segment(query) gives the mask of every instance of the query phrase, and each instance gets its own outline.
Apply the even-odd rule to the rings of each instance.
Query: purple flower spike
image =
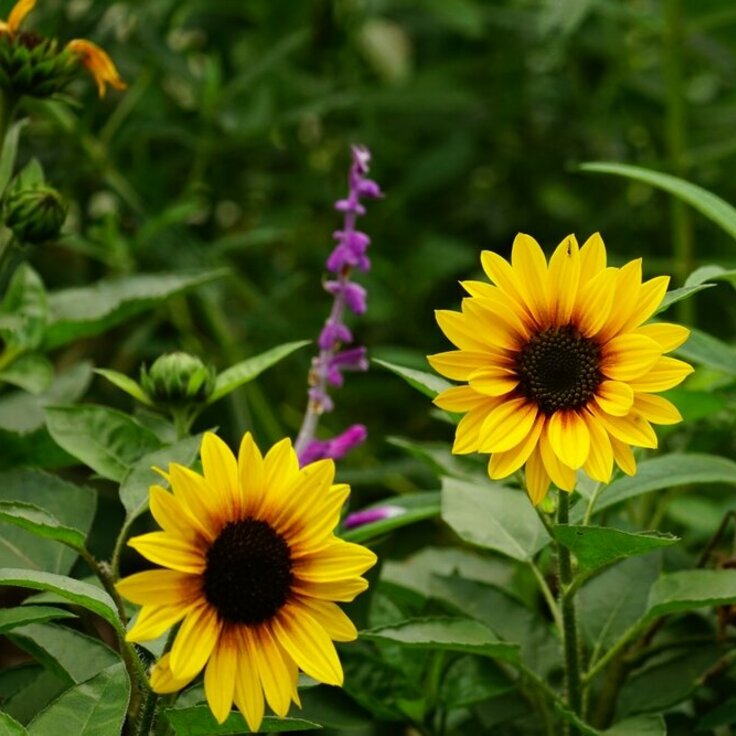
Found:
[[[300,464],[304,466],[317,460],[329,458],[335,460],[340,459],[355,447],[365,441],[367,437],[367,431],[364,425],[357,424],[351,426],[341,434],[329,440],[321,440],[313,439],[300,455]]]
[[[347,307],[355,314],[365,314],[367,307],[367,292],[361,285],[350,282],[329,281],[325,283],[325,289],[330,293],[334,295],[341,294]]]
[[[397,506],[385,505],[356,512],[347,515],[343,524],[346,529],[353,529],[364,525],[381,521],[399,516],[405,513],[406,509]]]
[[[343,351],[334,355],[329,361],[327,371],[327,379],[330,384],[334,386],[342,386],[343,382],[342,371],[368,371],[367,350],[363,347],[359,347],[354,349]]]
[[[341,344],[352,342],[352,333],[346,325],[336,322],[332,322],[328,321],[323,328],[318,341],[319,347],[323,350],[330,350]]]

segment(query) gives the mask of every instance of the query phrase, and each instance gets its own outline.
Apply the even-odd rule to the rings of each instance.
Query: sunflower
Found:
[[[163,656],[150,674],[153,690],[165,694],[182,689],[204,669],[204,690],[210,708],[220,724],[228,717],[234,700],[252,731],[258,731],[264,712],[264,698],[280,718],[287,714],[291,701],[300,704],[296,686],[299,669],[324,684],[342,685],[343,673],[333,642],[355,640],[357,630],[335,601],[348,602],[368,587],[361,575],[377,561],[373,551],[337,538],[333,532],[350,489],[346,484],[334,484],[334,461],[324,459],[301,468],[289,439],[281,440],[263,458],[249,433],[243,437],[237,460],[217,435],[206,433],[201,448],[203,475],[173,463],[166,475],[174,493],[156,484],[150,488],[150,511],[163,530],[132,538],[128,543],[148,559],[164,568],[133,574],[117,583],[121,595],[142,607],[126,638],[138,642],[154,639],[181,621],[170,652]]]
[[[548,263],[539,244],[530,235],[518,234],[513,245],[511,263],[490,250],[481,254],[482,267],[492,283],[469,281],[461,283],[470,296],[463,299],[461,313],[441,309],[435,313],[440,328],[458,349],[427,357],[439,374],[466,383],[443,391],[433,400],[441,409],[464,414],[457,427],[453,453],[490,453],[488,472],[492,479],[505,478],[525,465],[525,482],[533,504],[542,502],[551,482],[564,491],[573,491],[580,467],[593,481],[610,482],[614,461],[625,474],[633,475],[637,468],[631,447],[656,448],[657,438],[651,424],[674,424],[682,419],[675,405],[655,393],[675,387],[694,369],[686,363],[664,355],[684,343],[690,332],[682,326],[662,322],[643,324],[654,314],[665,296],[670,277],[662,276],[643,282],[641,258],[619,268],[607,267],[605,246],[599,234],[592,235],[581,248],[572,234],[558,246]]]

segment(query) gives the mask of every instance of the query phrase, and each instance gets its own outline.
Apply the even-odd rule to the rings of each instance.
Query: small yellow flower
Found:
[[[18,31],[24,19],[34,8],[37,0],[18,0],[9,15],[7,21],[0,21],[0,33],[7,33],[13,35]]]
[[[171,650],[156,665],[150,678],[155,692],[168,693],[182,689],[205,668],[204,687],[209,706],[219,723],[225,722],[234,701],[255,733],[263,718],[265,700],[280,718],[287,714],[291,701],[300,704],[296,686],[299,669],[320,682],[342,685],[343,673],[333,642],[355,640],[357,630],[335,601],[351,601],[368,586],[362,574],[377,562],[373,551],[337,538],[333,532],[350,489],[346,484],[334,484],[334,461],[320,460],[301,469],[289,439],[280,441],[263,458],[249,433],[244,436],[237,459],[215,434],[206,433],[201,448],[203,475],[172,463],[167,476],[174,493],[154,485],[150,491],[150,511],[163,530],[131,538],[130,545],[153,562],[165,567],[128,576],[117,584],[121,595],[143,607],[126,638],[138,642],[157,638],[182,620]]]
[[[668,323],[643,324],[655,313],[665,295],[670,277],[661,276],[642,283],[641,258],[619,268],[607,267],[605,246],[599,234],[592,235],[581,249],[572,234],[559,245],[548,263],[539,244],[530,236],[519,233],[513,244],[511,263],[495,253],[483,251],[480,262],[492,283],[469,281],[462,284],[470,296],[463,300],[461,313],[440,309],[436,314],[439,326],[458,349],[428,357],[431,365],[443,376],[466,383],[443,391],[434,400],[444,410],[465,413],[457,428],[453,452],[459,454],[475,452],[490,453],[488,472],[492,479],[504,478],[524,466],[527,489],[534,504],[542,502],[551,482],[567,492],[574,489],[577,469],[581,468],[594,480],[606,483],[611,477],[614,460],[625,474],[633,475],[637,469],[630,446],[655,448],[658,441],[651,424],[674,424],[682,419],[676,407],[655,393],[677,386],[693,369],[689,364],[664,355],[684,343],[690,333],[685,327]]]
[[[120,77],[114,64],[107,53],[95,44],[85,40],[76,39],[69,42],[66,48],[78,57],[82,64],[87,68],[94,78],[98,87],[98,93],[101,98],[105,96],[107,84],[118,90],[124,90],[127,85]]]

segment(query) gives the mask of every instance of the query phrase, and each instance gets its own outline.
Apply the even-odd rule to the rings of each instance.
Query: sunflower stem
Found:
[[[130,736],[149,736],[156,715],[158,700],[158,695],[149,689],[144,695],[139,707],[137,717],[132,731]]]
[[[580,715],[582,708],[582,695],[580,675],[580,654],[577,627],[575,599],[574,595],[567,595],[567,590],[573,583],[574,578],[571,555],[569,550],[561,544],[557,542],[557,552],[559,576],[559,603],[562,622],[562,633],[565,668],[565,682],[567,706],[576,716]],[[567,524],[569,520],[569,493],[560,490],[557,513],[557,525]],[[567,726],[566,731],[573,736],[577,733],[577,729],[571,729]]]

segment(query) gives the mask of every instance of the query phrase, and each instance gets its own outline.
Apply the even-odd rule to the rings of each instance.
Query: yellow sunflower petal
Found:
[[[479,441],[479,446],[482,452],[502,452],[511,449],[520,443],[533,427],[538,411],[537,406],[524,398],[519,398],[505,401],[492,410],[481,426]]]
[[[279,612],[273,622],[273,630],[280,644],[303,671],[311,677],[326,684],[341,686],[343,681],[343,671],[333,643],[322,626],[304,609],[300,608],[289,602]]]
[[[241,495],[240,500],[240,507],[244,517],[253,515],[260,506],[265,490],[265,466],[263,458],[250,432],[246,432],[241,442],[237,460]]]
[[[187,679],[179,679],[174,677],[170,669],[170,654],[166,653],[162,657],[152,670],[151,675],[151,686],[156,693],[163,694],[170,694],[181,690],[189,684],[193,678]]]
[[[576,476],[575,470],[562,463],[553,449],[549,439],[548,422],[540,438],[539,448],[541,453],[541,457],[544,467],[552,482],[559,488],[566,491],[571,491],[575,488]]]
[[[290,528],[312,523],[317,518],[319,504],[332,486],[335,474],[335,465],[333,459],[322,459],[309,464],[300,470],[294,482],[280,493],[270,490],[264,499],[260,513],[271,525],[285,535]]]
[[[487,364],[489,359],[488,353],[456,350],[457,351],[449,351],[433,355],[427,356],[427,360],[434,370],[449,379],[462,381],[467,380],[471,373],[476,371]]]
[[[470,296],[477,297],[488,296],[494,294],[498,291],[499,288],[483,281],[471,280],[460,281],[460,284]]]
[[[522,323],[518,318],[514,321],[511,316],[515,314],[507,304],[505,318],[501,318],[498,314],[490,310],[487,306],[490,302],[485,300],[466,298],[462,302],[462,312],[467,321],[467,325],[475,337],[494,352],[517,349],[522,343],[525,335],[529,334],[526,328],[521,327]]]
[[[607,321],[612,309],[615,291],[616,279],[616,269],[610,268],[599,272],[589,281],[585,282],[581,281],[577,302],[574,311],[574,320],[581,333],[587,337],[592,337],[600,331]]]
[[[530,335],[531,322],[525,311],[519,309],[515,301],[496,288],[494,291],[483,296],[471,298],[470,304],[478,305],[485,313],[486,324],[489,320],[492,325],[500,323],[504,326],[506,331],[527,340]]]
[[[488,396],[495,397],[502,396],[511,392],[519,383],[519,379],[513,371],[507,368],[495,366],[487,366],[473,372],[468,379],[471,387],[480,393]]]
[[[294,576],[301,581],[323,582],[336,581],[359,576],[374,565],[377,560],[375,553],[363,546],[335,538],[332,542],[314,552],[295,559],[293,565]]]
[[[665,356],[660,358],[647,373],[629,382],[635,392],[658,392],[670,389],[682,382],[695,369],[686,362],[673,358]]]
[[[670,276],[659,276],[644,282],[641,286],[636,305],[630,318],[625,322],[621,328],[622,331],[629,331],[640,325],[652,316],[660,305],[667,291],[670,280]]]
[[[272,710],[280,717],[284,717],[289,709],[292,693],[290,672],[281,650],[271,631],[271,626],[263,625],[253,630],[253,640],[252,652],[266,699]]]
[[[519,276],[519,286],[526,305],[538,324],[544,323],[549,319],[548,271],[546,259],[542,250],[536,240],[527,234],[519,233],[515,238],[512,248],[512,267]]]
[[[264,484],[270,491],[274,490],[278,491],[290,485],[295,481],[299,471],[299,462],[290,439],[286,438],[275,445],[268,451],[264,459],[264,471],[265,477]]]
[[[307,610],[312,617],[323,627],[332,640],[343,642],[354,641],[358,635],[356,627],[344,611],[336,604],[332,602],[310,598],[300,598],[298,604]]]
[[[504,258],[492,251],[483,251],[481,254],[481,263],[484,270],[489,279],[495,283],[500,290],[517,304],[517,305],[530,319],[533,315],[525,303],[522,289],[516,274],[510,264]]]
[[[593,415],[586,411],[581,413],[590,434],[590,452],[583,468],[589,477],[601,483],[609,483],[613,469],[613,453],[608,433],[596,419]]]
[[[635,330],[635,334],[642,334],[656,341],[661,347],[663,352],[668,352],[677,348],[686,342],[690,334],[690,330],[685,327],[676,324],[659,322],[640,326]]]
[[[120,580],[116,584],[117,591],[125,598],[139,605],[170,605],[189,602],[199,594],[200,576],[167,569],[158,569],[136,573]]]
[[[635,411],[624,417],[612,416],[603,412],[595,406],[591,406],[589,411],[601,422],[608,433],[622,442],[635,446],[653,449],[657,447],[658,441],[655,433],[648,421]]]
[[[165,567],[187,573],[200,573],[204,570],[205,562],[202,552],[191,543],[165,532],[152,532],[129,539],[128,544],[149,560]]]
[[[468,319],[467,315],[449,310],[435,310],[436,321],[447,338],[459,349],[477,352],[483,352],[489,343],[481,338],[478,333],[473,330],[472,322]]]
[[[642,335],[630,333],[616,336],[604,345],[602,351],[601,370],[608,378],[619,381],[629,381],[647,373],[660,357],[662,353],[660,345],[653,340]]]
[[[186,605],[177,604],[174,605],[144,606],[139,612],[134,623],[126,634],[126,641],[137,642],[148,641],[156,639],[177,623],[192,610],[194,604]]]
[[[616,416],[624,416],[629,413],[634,401],[634,393],[632,388],[628,384],[618,381],[603,380],[598,387],[594,396],[594,400],[602,410],[609,414]]]
[[[587,239],[580,250],[581,269],[580,274],[580,283],[585,284],[606,268],[607,263],[605,246],[600,233],[596,232]]]
[[[177,634],[171,650],[170,668],[177,679],[193,678],[202,670],[213,651],[222,630],[222,624],[214,607],[204,603],[191,611],[186,617]]]
[[[186,540],[195,541],[199,532],[190,515],[188,508],[184,507],[174,495],[159,485],[152,485],[149,491],[149,505],[152,516],[162,529],[171,534],[179,536]]]
[[[205,693],[210,709],[218,723],[224,723],[231,711],[233,702],[239,652],[237,641],[226,628],[222,633],[209,660],[205,671],[204,682]]]
[[[531,430],[518,445],[504,452],[491,454],[488,466],[488,471],[490,479],[502,479],[519,469],[529,458],[537,444],[546,420],[544,413],[539,413]]]
[[[80,61],[92,75],[97,85],[100,98],[105,96],[107,84],[118,90],[126,89],[127,85],[121,78],[112,60],[104,50],[95,44],[83,39],[74,39],[67,44],[66,49],[78,57]]]
[[[7,20],[7,27],[10,32],[14,33],[18,31],[22,23],[29,13],[34,9],[37,0],[18,0],[12,9]]]
[[[454,386],[441,392],[433,399],[433,403],[440,408],[446,411],[453,412],[465,412],[477,407],[487,402],[489,397],[479,393],[468,386]]]
[[[346,484],[338,484],[333,486],[320,498],[315,501],[311,510],[312,522],[304,523],[298,519],[293,527],[284,530],[288,538],[290,546],[295,556],[300,556],[325,545],[340,520],[341,511],[350,493],[350,487]]]
[[[619,441],[615,436],[609,436],[610,441],[615,460],[618,466],[626,475],[633,476],[636,474],[636,461],[631,447],[624,442]]]
[[[257,669],[254,665],[255,655],[255,646],[248,632],[248,627],[239,627],[237,632],[240,642],[239,646],[238,669],[235,681],[234,698],[238,708],[244,717],[251,731],[257,733],[262,722],[265,708],[263,691]]]
[[[456,428],[455,438],[453,443],[452,450],[452,454],[466,454],[478,451],[480,432],[489,412],[487,406],[481,406],[471,410],[461,419]],[[500,402],[497,400],[491,405],[495,407]]]
[[[683,419],[678,409],[669,401],[663,397],[651,394],[637,393],[634,400],[634,407],[645,419],[656,424],[667,425],[678,423]]]
[[[574,235],[570,235],[557,246],[549,262],[550,308],[552,319],[556,325],[567,325],[571,318],[577,297],[581,267],[581,263],[578,243]]]
[[[544,466],[539,445],[536,446],[530,457],[525,467],[525,484],[527,492],[534,506],[539,505],[546,497],[550,482],[550,478]]]
[[[188,468],[177,464],[171,464],[169,470],[169,478],[175,497],[188,509],[190,517],[194,520],[199,530],[209,541],[213,540],[219,531],[226,516],[226,510],[219,505],[209,485],[202,476]]]
[[[368,581],[361,577],[352,577],[335,581],[314,581],[295,579],[292,584],[292,589],[295,593],[324,600],[343,602],[351,602],[361,593],[368,589]]]
[[[549,419],[546,426],[546,433],[553,450],[561,462],[569,468],[576,469],[581,467],[587,460],[590,450],[590,434],[586,423],[577,411],[557,411]]]
[[[205,432],[201,447],[201,457],[203,469],[203,474],[212,494],[213,500],[221,509],[222,514],[232,518],[235,514],[240,495],[240,487],[237,461],[227,444],[212,432]]]
[[[607,321],[598,334],[600,339],[605,342],[620,332],[622,327],[630,318],[636,306],[641,285],[642,265],[642,259],[640,258],[626,264],[615,272],[615,281],[613,305]]]

